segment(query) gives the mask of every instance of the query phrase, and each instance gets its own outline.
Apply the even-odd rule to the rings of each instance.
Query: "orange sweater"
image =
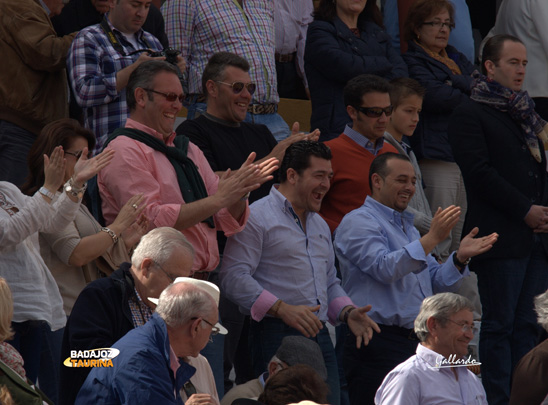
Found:
[[[328,224],[332,233],[335,231],[343,217],[349,212],[359,207],[364,203],[366,196],[371,194],[368,177],[369,177],[369,168],[375,156],[364,148],[342,133],[340,136],[324,143],[330,147],[333,156],[331,162],[334,174],[330,189],[323,200],[320,212],[321,215]],[[378,154],[389,152],[398,153],[396,149],[391,145],[385,142]]]

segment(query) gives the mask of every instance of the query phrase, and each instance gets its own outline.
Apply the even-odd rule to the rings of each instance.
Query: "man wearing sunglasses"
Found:
[[[372,193],[358,209],[352,211],[344,217],[336,231],[334,243],[343,281],[343,288],[356,305],[370,303],[373,307],[370,316],[380,326],[380,333],[374,335],[369,345],[358,349],[352,340],[346,339],[344,346],[343,363],[348,384],[350,403],[354,405],[372,404],[377,389],[390,370],[414,354],[419,340],[413,332],[413,324],[423,300],[437,292],[457,290],[465,277],[469,276],[468,263],[472,257],[490,250],[499,235],[495,233],[479,238],[475,238],[479,231],[477,227],[462,239],[459,249],[451,255],[447,262],[440,264],[430,253],[445,238],[460,218],[460,207],[450,206],[443,210],[439,207],[434,215],[429,232],[422,237],[413,224],[413,215],[405,210],[415,192],[416,176],[408,157],[397,153],[386,153],[376,157],[370,167],[369,180]]]
[[[252,82],[256,84],[256,89],[253,93],[245,115],[245,121],[265,125],[269,128],[276,140],[281,141],[290,135],[290,129],[281,116],[277,113],[279,98],[277,90],[277,81],[275,59],[274,2],[269,0],[197,0],[193,1],[183,0],[170,0],[165,2],[161,9],[164,16],[168,38],[171,46],[180,50],[187,63],[187,89],[188,118],[193,119],[205,111],[207,91],[202,75],[209,60],[216,52],[233,52],[245,58],[251,66],[249,72]]]
[[[218,396],[205,393],[206,384],[212,382],[211,371],[207,362],[196,363],[195,359],[210,340],[211,335],[226,333],[226,329],[217,323],[219,291],[215,285],[206,281],[179,277],[160,294],[159,299],[148,298],[157,304],[155,312],[146,324],[129,332],[111,346],[119,350],[119,355],[111,360],[114,367],[98,367],[93,369],[87,378],[76,399],[75,404],[156,404],[219,405]],[[209,371],[209,382],[202,378],[193,380],[198,373],[202,374]]]
[[[397,366],[385,378],[375,397],[375,405],[423,404],[438,405],[453,403],[488,405],[485,391],[480,381],[466,366],[476,364],[478,359],[468,358],[468,345],[477,333],[473,320],[473,305],[466,297],[452,293],[440,293],[424,299],[417,317],[414,322],[414,330],[420,342],[416,349],[416,354]]]
[[[345,127],[344,132],[337,138],[326,142],[333,154],[332,165],[334,174],[330,190],[324,198],[320,212],[333,233],[345,214],[362,205],[366,196],[372,194],[367,180],[370,165],[374,158],[383,153],[397,151],[392,145],[384,142],[384,133],[387,127],[392,110],[389,93],[391,85],[384,79],[374,75],[361,75],[349,81],[344,90],[344,100],[348,114],[353,121]]]

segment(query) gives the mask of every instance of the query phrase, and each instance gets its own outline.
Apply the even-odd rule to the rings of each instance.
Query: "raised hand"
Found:
[[[74,169],[73,179],[77,187],[83,186],[86,181],[93,177],[103,168],[109,164],[114,156],[115,151],[111,149],[107,149],[94,157],[88,159],[88,149],[87,147],[83,149],[81,156],[76,163]]]
[[[480,238],[475,238],[479,231],[479,227],[476,227],[471,230],[472,231],[461,240],[459,248],[456,253],[458,260],[462,263],[470,258],[483,253],[491,249],[493,245],[498,239],[498,234],[494,233]]]
[[[45,177],[44,186],[47,189],[52,192],[56,192],[61,187],[64,182],[65,174],[65,168],[66,162],[64,158],[64,154],[62,146],[56,146],[52,152],[49,158],[44,153],[44,173]]]
[[[457,223],[460,217],[461,212],[461,208],[457,206],[452,205],[442,210],[439,206],[433,217],[429,232],[422,237],[421,236],[420,242],[423,247],[425,254],[429,254],[439,243],[447,238],[450,232]]]

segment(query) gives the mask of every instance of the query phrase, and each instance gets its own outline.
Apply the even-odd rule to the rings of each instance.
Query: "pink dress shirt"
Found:
[[[112,223],[122,207],[133,195],[141,193],[145,196],[145,201],[148,205],[144,212],[150,223],[150,229],[163,226],[174,227],[182,204],[185,204],[178,183],[175,170],[165,155],[140,142],[120,135],[108,145],[108,149],[114,149],[116,153],[112,163],[98,174],[98,184],[102,202],[102,210],[106,223]],[[227,237],[239,232],[243,229],[249,215],[249,207],[247,207],[239,222],[224,207],[213,216],[216,229],[209,228],[207,224],[201,222],[189,228],[180,231],[184,234],[195,249],[193,271],[211,271],[219,264],[219,258],[216,231],[221,229]],[[188,144],[188,156],[197,166],[209,195],[216,194],[219,178],[212,170],[200,149],[192,143]],[[143,131],[159,139],[164,139],[160,133],[128,117],[126,127]],[[174,146],[175,131],[166,141],[167,146]]]

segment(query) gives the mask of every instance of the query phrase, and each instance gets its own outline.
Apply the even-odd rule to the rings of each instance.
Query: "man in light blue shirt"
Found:
[[[374,308],[370,313],[372,319],[379,324],[381,331],[367,348],[357,348],[347,343],[344,348],[344,363],[351,404],[373,403],[375,392],[389,371],[415,353],[418,340],[412,328],[423,299],[438,292],[457,290],[463,277],[470,275],[467,265],[470,258],[490,249],[497,239],[497,233],[481,238],[473,238],[479,232],[477,227],[462,240],[459,248],[445,264],[439,264],[430,253],[448,234],[458,221],[461,207],[450,206],[444,210],[438,209],[433,218],[429,232],[422,237],[413,225],[413,215],[405,211],[415,191],[416,174],[408,158],[401,154],[387,153],[376,157],[371,166],[369,177],[372,195],[367,197],[363,205],[345,216],[335,233],[335,247],[343,279],[343,287],[358,306],[366,301],[371,302]]]
[[[415,355],[399,365],[387,375],[376,394],[375,404],[380,405],[424,404],[434,405],[487,404],[486,393],[480,381],[466,366],[478,364],[477,360],[468,356],[468,345],[476,332],[473,321],[473,305],[466,297],[452,293],[440,293],[425,299],[414,323],[414,329],[421,343],[417,347]]]
[[[334,325],[344,321],[357,338],[347,340],[358,347],[368,343],[374,329],[378,331],[378,327],[366,314],[371,306],[356,307],[341,286],[334,266],[335,258],[329,229],[326,223],[318,214],[322,200],[329,188],[332,175],[330,149],[323,144],[311,141],[298,141],[286,150],[280,169],[280,184],[273,186],[269,195],[250,205],[250,216],[244,230],[229,238],[225,248],[220,276],[222,290],[227,297],[240,306],[241,312],[251,315],[250,333],[251,355],[256,375],[261,373],[280,345],[284,336],[301,335],[314,339],[320,346],[326,365],[330,390],[329,404],[339,404],[339,379],[334,349],[324,322],[329,321]]]

